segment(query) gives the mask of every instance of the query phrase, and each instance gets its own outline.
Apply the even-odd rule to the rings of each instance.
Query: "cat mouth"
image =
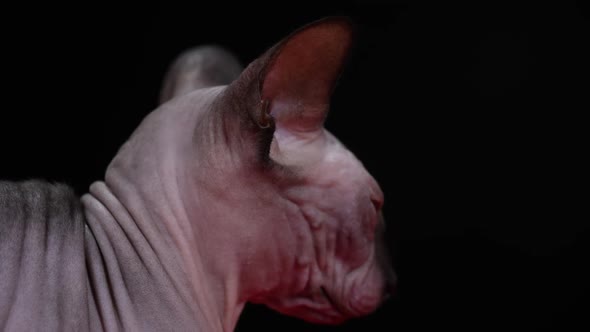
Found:
[[[351,313],[346,310],[335,301],[329,294],[325,288],[326,287],[320,286],[320,290],[322,294],[322,295],[328,302],[333,309],[340,315],[344,317],[352,317]]]

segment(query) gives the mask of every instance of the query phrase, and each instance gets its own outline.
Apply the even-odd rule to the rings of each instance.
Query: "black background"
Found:
[[[92,181],[101,179],[111,157],[147,113],[156,107],[160,82],[170,61],[185,48],[206,43],[218,43],[233,51],[245,65],[299,26],[328,15],[348,15],[357,23],[358,39],[349,64],[337,88],[327,125],[358,157],[381,184],[386,196],[385,214],[388,224],[388,237],[400,281],[397,295],[371,317],[354,320],[341,327],[317,327],[273,313],[260,306],[247,306],[237,328],[238,332],[268,328],[277,331],[412,331],[438,329],[481,331],[485,330],[566,331],[589,328],[588,257],[583,254],[589,247],[587,204],[589,191],[584,178],[587,147],[588,78],[589,8],[584,2],[461,1],[388,1],[277,2],[238,5],[227,1],[179,3],[167,2],[129,6],[88,3],[75,5],[29,4],[3,9],[1,28],[0,179],[43,178],[70,183],[82,195]]]

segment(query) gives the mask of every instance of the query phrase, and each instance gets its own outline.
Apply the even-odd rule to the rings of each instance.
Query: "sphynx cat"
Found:
[[[162,93],[163,104],[147,116],[109,164],[103,181],[94,182],[87,193],[78,199],[67,186],[40,181],[0,182],[0,329],[7,331],[220,331],[233,331],[246,302],[265,304],[279,312],[316,323],[337,324],[375,311],[396,279],[385,251],[381,211],[384,198],[380,187],[355,156],[323,127],[332,92],[352,44],[352,26],[346,18],[328,18],[301,28],[263,54],[243,71],[233,56],[217,47],[203,47],[184,54],[170,69]]]

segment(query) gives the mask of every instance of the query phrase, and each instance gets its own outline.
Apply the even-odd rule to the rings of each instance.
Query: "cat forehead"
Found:
[[[334,182],[346,187],[352,191],[367,190],[372,199],[382,201],[384,195],[378,183],[352,151],[345,147],[336,137],[327,130],[326,131],[329,138],[328,141],[332,148],[328,148],[324,160],[324,168],[322,171],[326,180]]]

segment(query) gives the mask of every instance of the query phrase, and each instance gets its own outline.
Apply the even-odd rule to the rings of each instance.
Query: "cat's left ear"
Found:
[[[267,144],[261,150],[269,150],[273,132],[278,131],[287,132],[294,137],[304,139],[323,129],[323,125],[328,112],[332,92],[349,53],[352,44],[353,34],[352,22],[346,18],[335,17],[317,21],[301,28],[281,41],[252,63],[229,88],[233,100],[242,100],[245,106],[240,113],[248,115],[255,129],[265,133],[270,132],[269,140],[262,140],[260,144]]]

